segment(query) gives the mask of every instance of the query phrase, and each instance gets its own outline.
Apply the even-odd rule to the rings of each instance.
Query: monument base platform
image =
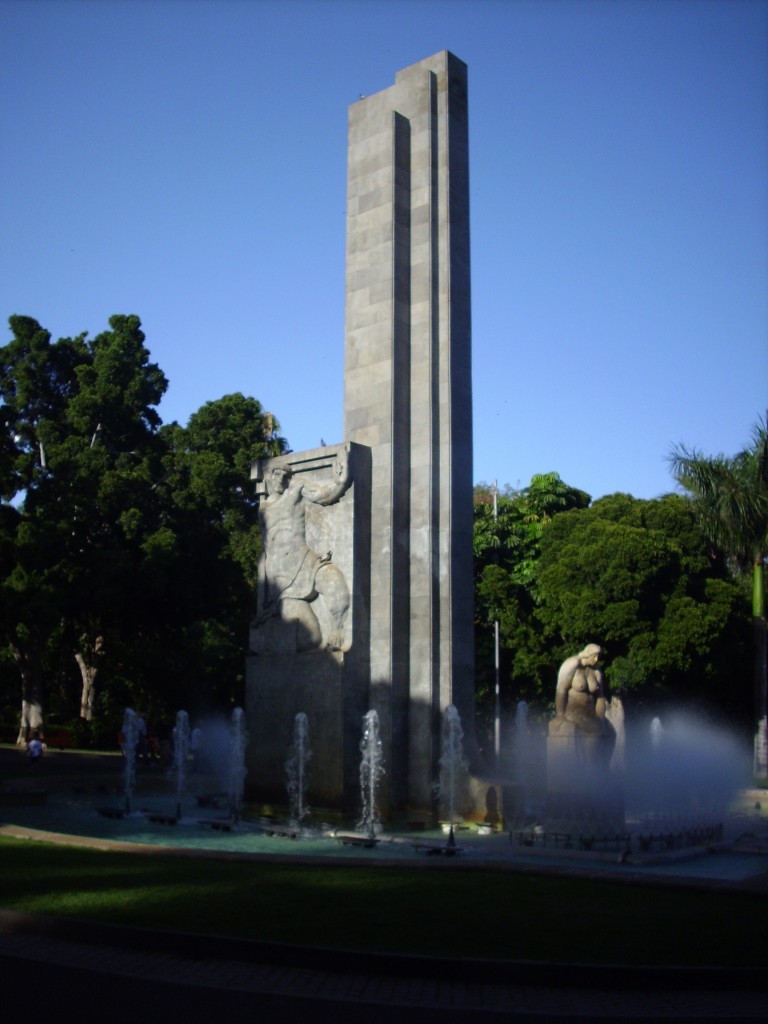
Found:
[[[359,748],[361,711],[351,705],[346,677],[344,653],[336,651],[313,651],[301,653],[260,654],[248,656],[246,671],[246,709],[248,733],[246,793],[249,800],[289,806],[286,764],[292,755],[295,718],[301,711],[307,716],[310,757],[307,767],[306,799],[311,807],[354,812],[359,802]]]
[[[581,742],[576,730],[562,729],[558,732],[551,732],[547,739],[547,793],[544,811],[545,826],[548,831],[574,834],[623,832],[625,827],[623,792],[620,780],[609,768],[610,746],[605,745],[605,756],[586,757],[590,747]]]

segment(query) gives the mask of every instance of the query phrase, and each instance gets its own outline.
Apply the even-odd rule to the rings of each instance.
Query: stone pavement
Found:
[[[224,1015],[232,1021],[253,1013],[266,1022],[332,1018],[340,1022],[408,1020],[451,1022],[467,1019],[525,1021],[677,1021],[764,1021],[768,1015],[768,980],[762,972],[734,969],[683,970],[591,967],[390,956],[292,947],[207,936],[196,936],[99,925],[0,910],[0,954],[4,997],[49,1009],[54,992],[56,1004],[78,1006],[112,1022],[164,1019],[170,1011],[190,1021]]]

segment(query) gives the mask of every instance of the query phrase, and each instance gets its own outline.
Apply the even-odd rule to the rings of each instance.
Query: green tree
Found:
[[[88,359],[77,367],[78,389],[69,404],[66,415],[71,430],[61,453],[60,486],[76,497],[71,509],[72,533],[68,555],[69,613],[65,618],[82,681],[80,715],[89,721],[93,716],[96,674],[110,642],[120,643],[124,623],[131,621],[125,598],[135,566],[147,554],[141,544],[158,529],[160,510],[154,493],[161,468],[162,445],[158,436],[160,418],[156,408],[168,384],[158,365],[150,362],[138,316],[115,316],[110,319],[111,330],[100,334],[88,344]]]
[[[0,350],[0,403],[4,425],[0,448],[0,630],[22,678],[22,738],[43,724],[43,677],[56,681],[59,700],[89,721],[98,707],[121,714],[127,700],[151,716],[230,696],[243,681],[243,657],[253,597],[260,541],[255,495],[250,479],[251,461],[287,450],[276,421],[256,400],[237,393],[203,405],[184,428],[174,423],[163,428],[156,408],[166,388],[165,376],[150,359],[138,316],[112,316],[109,330],[89,340],[86,334],[55,342],[29,317],[11,317],[12,340]],[[80,697],[75,701],[75,661],[79,669]]]
[[[168,509],[170,531],[164,553],[170,566],[152,585],[152,600],[175,611],[164,619],[172,640],[166,646],[175,664],[167,666],[166,675],[183,678],[184,692],[198,702],[242,698],[244,652],[254,600],[257,566],[261,545],[255,490],[250,480],[251,462],[288,450],[277,421],[256,399],[235,393],[207,403],[191,416],[186,428],[172,423],[161,431],[167,447],[161,492]]]
[[[287,450],[287,443],[279,433],[279,424],[272,414],[264,410],[256,399],[236,393],[206,403],[190,417],[186,429],[173,424],[163,430],[170,443],[171,472],[175,481],[175,500],[183,506],[203,510],[210,523],[218,527],[226,541],[227,555],[240,566],[250,586],[255,586],[260,540],[255,489],[250,480],[251,465],[255,460],[280,454]]]
[[[674,447],[669,459],[673,476],[690,495],[702,526],[713,545],[729,559],[737,570],[751,573],[753,646],[754,650],[753,679],[755,714],[754,773],[757,778],[768,778],[768,668],[765,599],[765,562],[768,555],[768,419],[753,426],[752,445],[732,457],[706,455],[682,445]]]
[[[89,341],[86,335],[51,343],[50,335],[29,317],[11,317],[12,341],[0,350],[0,394],[6,430],[13,443],[12,457],[5,459],[3,520],[4,558],[1,593],[2,629],[19,667],[22,680],[22,715],[20,738],[42,725],[42,662],[54,630],[68,646],[81,671],[81,716],[91,718],[98,667],[120,625],[132,574],[146,535],[155,529],[153,489],[161,464],[156,407],[166,387],[165,377],[149,357],[137,316],[115,316],[110,319],[110,330]]]
[[[64,424],[66,405],[78,388],[75,367],[84,354],[84,339],[64,339],[52,345],[49,333],[30,317],[11,317],[12,340],[0,350],[0,400],[3,420],[2,471],[2,587],[0,591],[0,612],[3,637],[17,665],[22,682],[21,736],[42,726],[42,666],[45,647],[60,615],[52,596],[60,585],[61,546],[65,541],[62,529],[50,529],[39,511],[42,494],[49,490],[50,456],[67,433]],[[36,511],[30,514],[23,510],[28,501]]]
[[[481,483],[476,487],[474,525],[477,692],[482,714],[490,715],[489,698],[495,687],[495,643],[492,625],[498,621],[500,644],[500,677],[515,682],[515,698],[531,699],[540,690],[538,681],[548,661],[547,653],[539,641],[540,629],[534,621],[536,575],[542,536],[558,513],[588,506],[590,499],[588,494],[565,483],[557,473],[535,474],[526,488],[514,490],[507,486],[494,502],[494,488]],[[511,689],[505,684],[501,700],[506,704],[512,699]]]
[[[17,667],[21,682],[21,719],[20,738],[26,739],[30,732],[43,727],[43,661],[49,638],[59,621],[59,610],[55,597],[61,583],[58,564],[60,538],[46,531],[43,525],[35,521],[27,521],[14,506],[5,505],[0,508],[0,571],[2,578],[0,589],[0,626],[4,642]]]
[[[708,546],[688,502],[677,494],[647,502],[620,493],[595,501],[590,508],[555,517],[542,539],[534,615],[551,658],[551,676],[562,659],[592,641],[607,649],[606,675],[612,690],[634,690],[636,700],[674,696],[701,703],[722,704],[722,689],[734,669],[733,651],[739,647],[743,621],[739,614],[739,590],[729,581],[722,565],[708,555]]]

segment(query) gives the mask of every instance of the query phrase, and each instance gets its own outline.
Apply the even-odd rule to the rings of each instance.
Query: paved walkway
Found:
[[[422,1022],[501,1018],[516,1021],[660,1021],[765,1020],[768,1013],[768,983],[757,971],[686,971],[455,961],[303,949],[206,937],[97,926],[0,910],[0,960],[3,964],[3,995],[28,993],[43,1010],[46,992],[75,1001],[72,1006],[97,1007],[107,997],[104,1019],[114,1022],[162,1019],[171,1011],[187,1020],[211,1019],[211,1012],[237,1021],[247,1013],[268,1021],[324,1020],[376,1022],[417,1019]]]

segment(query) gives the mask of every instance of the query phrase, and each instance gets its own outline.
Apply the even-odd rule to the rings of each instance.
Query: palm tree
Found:
[[[681,445],[674,447],[669,457],[672,474],[694,500],[701,525],[712,543],[741,567],[752,572],[752,610],[754,649],[754,679],[756,722],[754,753],[754,771],[756,778],[768,778],[768,712],[767,689],[768,680],[764,566],[768,555],[768,415],[764,421],[758,421],[753,428],[751,446],[731,458],[721,455],[710,457]]]

